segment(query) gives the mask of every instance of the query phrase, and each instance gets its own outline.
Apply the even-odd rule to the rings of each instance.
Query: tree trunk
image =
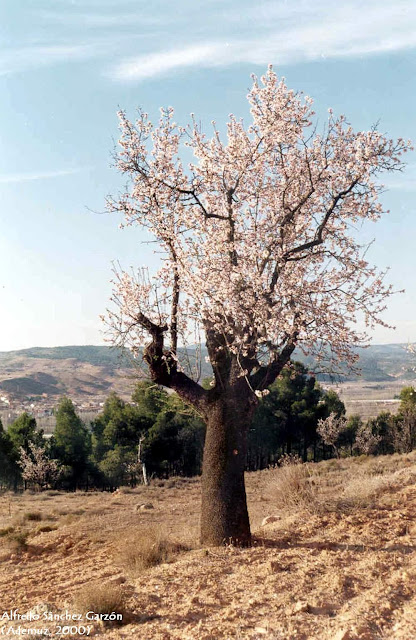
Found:
[[[247,506],[244,476],[247,448],[247,435],[251,420],[253,409],[236,391],[233,396],[223,397],[212,404],[208,414],[206,436],[203,460],[201,526],[201,541],[203,545],[217,546],[225,544],[232,544],[242,546],[251,546],[251,534]]]

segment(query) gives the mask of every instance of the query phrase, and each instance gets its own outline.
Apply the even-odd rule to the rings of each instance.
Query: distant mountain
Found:
[[[360,348],[355,350],[359,357],[357,366],[360,370],[359,376],[353,372],[349,371],[347,365],[341,366],[344,374],[338,378],[344,381],[354,381],[360,379],[364,381],[379,382],[397,379],[408,379],[414,377],[414,371],[416,367],[416,357],[408,352],[406,344],[387,344],[383,345],[372,345],[367,348]],[[305,363],[311,371],[320,370],[313,358],[304,356],[297,349],[294,353],[294,359]],[[317,374],[319,380],[329,380],[333,378],[327,374]]]
[[[4,394],[14,399],[45,396],[53,398],[65,394],[75,398],[104,397],[111,391],[115,391],[127,399],[130,395],[137,376],[145,376],[145,370],[140,371],[127,351],[123,352],[107,346],[85,345],[87,346],[64,346],[52,348],[33,348],[16,351],[0,352],[0,395]],[[361,374],[360,378],[345,369],[346,374],[343,380],[357,380],[378,382],[413,378],[416,358],[407,351],[405,344],[390,344],[388,345],[373,345],[366,349],[359,349]],[[203,348],[199,358],[195,347],[191,347],[186,351],[181,350],[179,357],[185,370],[196,371],[199,365],[201,379],[211,375],[210,365],[205,362],[206,350]],[[294,358],[304,362],[312,372],[318,368],[312,358],[305,358],[301,353],[295,352]],[[319,379],[328,379],[328,376],[319,375]]]
[[[80,400],[89,398],[106,397],[112,390],[129,399],[134,382],[135,373],[132,361],[126,353],[104,346],[66,346],[51,348],[34,348],[0,353],[0,394],[12,400],[37,399],[41,397],[52,399],[64,395]]]
[[[106,346],[80,345],[74,346],[62,346],[50,348],[46,347],[37,347],[14,351],[4,352],[0,352],[0,368],[3,362],[11,361],[17,357],[20,358],[60,360],[74,359],[83,362],[99,366],[104,366],[108,365],[115,366],[131,366],[129,354],[118,349]]]

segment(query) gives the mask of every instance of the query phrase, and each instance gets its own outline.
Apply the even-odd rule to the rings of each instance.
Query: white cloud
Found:
[[[77,28],[107,28],[128,27],[135,28],[143,26],[157,26],[165,23],[166,17],[155,14],[148,11],[141,12],[137,10],[128,12],[120,10],[116,12],[112,11],[103,12],[100,6],[100,12],[87,11],[66,13],[65,16],[65,26],[74,26]],[[54,10],[42,11],[42,18],[56,25],[62,25],[63,13],[55,8]]]
[[[291,64],[316,60],[323,58],[345,58],[405,50],[416,46],[416,2],[368,2],[362,7],[354,0],[341,6],[327,2],[308,3],[302,11],[303,3],[262,3],[257,10],[242,6],[237,15],[236,24],[232,20],[233,13],[221,14],[221,29],[226,35],[219,40],[215,27],[220,21],[212,22],[212,16],[207,16],[206,27],[202,31],[206,39],[201,41],[201,28],[198,34],[198,44],[190,44],[186,47],[173,45],[158,52],[142,53],[136,57],[127,57],[110,69],[108,75],[115,80],[136,81],[165,74],[185,67],[200,66],[226,66],[241,62],[265,65],[270,62],[277,64]],[[202,14],[200,22],[205,21]]]
[[[48,171],[42,172],[20,173],[0,174],[0,184],[18,183],[22,182],[39,180],[65,176],[71,175],[80,172],[90,167],[83,167],[81,168],[76,168],[64,170]]]
[[[21,40],[9,38],[9,45],[0,51],[0,75],[63,63],[101,58],[108,60],[105,74],[114,80],[132,82],[171,73],[184,68],[226,66],[238,63],[287,65],[329,58],[345,58],[395,52],[416,47],[416,3],[412,0],[346,0],[340,4],[328,0],[260,0],[255,4],[247,0],[209,0],[198,4],[191,0],[180,0],[176,3],[153,0],[151,4],[124,0],[77,0],[70,3],[56,1],[53,7],[32,13],[33,27],[29,31],[22,31]]]
[[[163,51],[155,54],[143,55],[138,57],[125,60],[120,64],[115,66],[109,73],[110,77],[120,80],[142,79],[164,74],[174,69],[198,65],[204,65],[215,66],[222,63],[227,51],[227,44],[205,43],[207,44],[194,46],[185,48]]]

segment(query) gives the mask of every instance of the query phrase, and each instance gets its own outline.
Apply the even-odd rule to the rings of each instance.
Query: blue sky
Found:
[[[135,107],[141,105],[155,120],[160,106],[174,105],[179,122],[186,123],[192,111],[208,126],[213,118],[221,127],[230,112],[247,118],[248,112],[245,97],[252,72],[260,76],[270,62],[290,86],[314,97],[318,123],[323,124],[328,106],[345,115],[356,129],[368,129],[375,121],[388,136],[416,139],[415,103],[416,53],[416,2],[412,1],[346,1],[339,5],[329,0],[255,2],[218,0],[164,2],[160,0],[2,0],[0,4],[0,124],[1,128],[0,183],[0,350],[68,344],[102,344],[100,315],[105,310],[110,294],[111,262],[118,259],[124,267],[155,263],[152,246],[140,244],[147,237],[138,229],[118,230],[119,218],[104,212],[105,195],[117,192],[122,182],[111,165],[111,152],[118,135],[116,112],[120,106],[133,118]],[[388,278],[398,288],[407,290],[391,299],[384,319],[398,328],[394,331],[379,329],[373,335],[374,342],[416,342],[415,231],[416,154],[407,154],[407,171],[384,179],[389,189],[382,198],[390,213],[380,223],[362,228],[363,241],[375,238],[369,257],[381,267],[392,267]]]

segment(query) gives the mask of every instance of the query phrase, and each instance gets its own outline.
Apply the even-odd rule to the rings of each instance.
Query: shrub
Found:
[[[35,512],[27,512],[23,514],[23,519],[27,521],[41,521],[43,517],[41,512],[37,511]]]
[[[336,505],[339,510],[346,510],[356,508],[366,508],[373,505],[377,497],[391,488],[392,484],[392,478],[384,475],[374,475],[360,474],[347,482],[341,495],[336,501]]]
[[[90,610],[97,614],[107,614],[116,613],[124,615],[125,611],[125,596],[120,586],[109,583],[105,584],[98,582],[94,582],[86,585],[77,593],[73,601],[74,608],[84,615]]]
[[[28,546],[27,540],[28,536],[28,531],[17,531],[13,529],[3,537],[4,544],[10,553],[20,554],[27,550]]]
[[[317,508],[317,493],[316,478],[312,479],[311,463],[302,463],[300,459],[296,456],[284,455],[279,460],[279,467],[275,470],[273,479],[270,485],[270,491],[280,508],[294,509],[296,510],[303,509],[315,511]]]
[[[174,543],[165,538],[157,529],[144,529],[134,533],[128,539],[123,541],[123,545],[118,554],[118,563],[133,577],[138,575],[148,568],[172,561],[177,554],[182,551],[189,550],[189,547],[180,543]]]
[[[36,531],[36,533],[41,533],[54,531],[58,528],[57,527],[56,525],[43,525],[39,527],[38,527]]]

